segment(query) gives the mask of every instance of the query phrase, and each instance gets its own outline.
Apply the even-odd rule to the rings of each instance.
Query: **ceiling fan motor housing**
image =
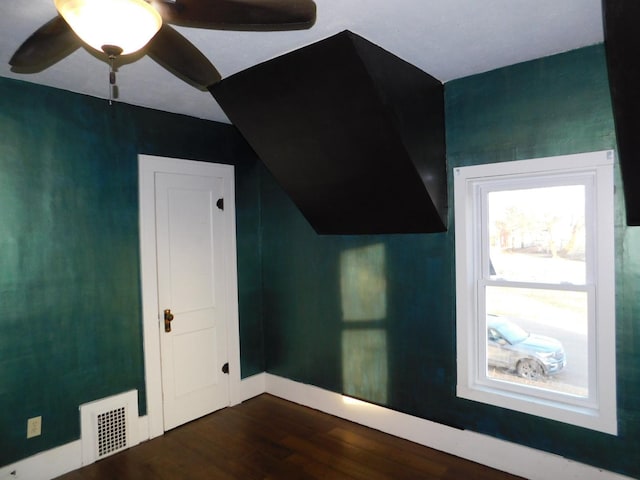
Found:
[[[102,45],[102,51],[110,58],[114,58],[122,54],[123,50],[121,47],[114,45]]]

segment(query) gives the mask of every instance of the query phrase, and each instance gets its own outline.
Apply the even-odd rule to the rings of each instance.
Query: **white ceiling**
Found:
[[[310,30],[287,32],[239,32],[176,28],[205,54],[225,78],[251,66],[348,29],[360,35],[444,82],[516,63],[602,42],[603,36],[601,0],[315,0],[317,5],[317,22]],[[11,72],[8,61],[20,44],[39,27],[57,14],[52,0],[1,0],[0,6],[0,75],[51,86],[102,98],[108,98],[108,65],[82,48],[43,72],[36,74],[16,74]],[[178,79],[146,56],[137,61],[121,67],[118,74],[119,101],[206,119],[229,122],[209,92],[199,91]]]

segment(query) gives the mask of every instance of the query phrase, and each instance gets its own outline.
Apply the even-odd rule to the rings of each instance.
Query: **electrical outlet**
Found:
[[[43,417],[39,416],[28,419],[27,426],[27,438],[32,438],[41,435],[42,418]]]

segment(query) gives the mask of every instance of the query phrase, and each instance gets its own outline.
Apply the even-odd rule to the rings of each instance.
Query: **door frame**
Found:
[[[241,402],[240,393],[241,374],[240,369],[240,348],[238,304],[234,169],[233,165],[227,165],[140,154],[138,158],[139,188],[140,262],[145,379],[149,438],[153,438],[164,434],[164,422],[162,388],[160,337],[161,321],[158,300],[156,245],[155,173],[168,173],[207,176],[219,176],[223,177],[224,195],[224,211],[230,213],[225,218],[225,251],[229,253],[224,260],[225,296],[225,316],[228,320],[227,331],[228,360],[231,367],[229,375],[229,401],[231,406]]]

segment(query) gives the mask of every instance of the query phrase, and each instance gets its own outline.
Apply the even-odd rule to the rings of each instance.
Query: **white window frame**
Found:
[[[615,268],[613,150],[589,153],[453,168],[454,187],[457,332],[457,393],[459,397],[612,434],[617,435],[615,340]],[[587,223],[587,279],[584,291],[591,289],[588,326],[589,358],[589,397],[585,399],[491,379],[486,373],[486,329],[486,316],[483,296],[477,292],[486,284],[488,263],[482,260],[485,228],[480,207],[483,190],[501,185],[511,189],[523,188],[527,185],[539,186],[548,179],[546,186],[561,184],[575,184],[577,178],[584,180],[587,185]]]

